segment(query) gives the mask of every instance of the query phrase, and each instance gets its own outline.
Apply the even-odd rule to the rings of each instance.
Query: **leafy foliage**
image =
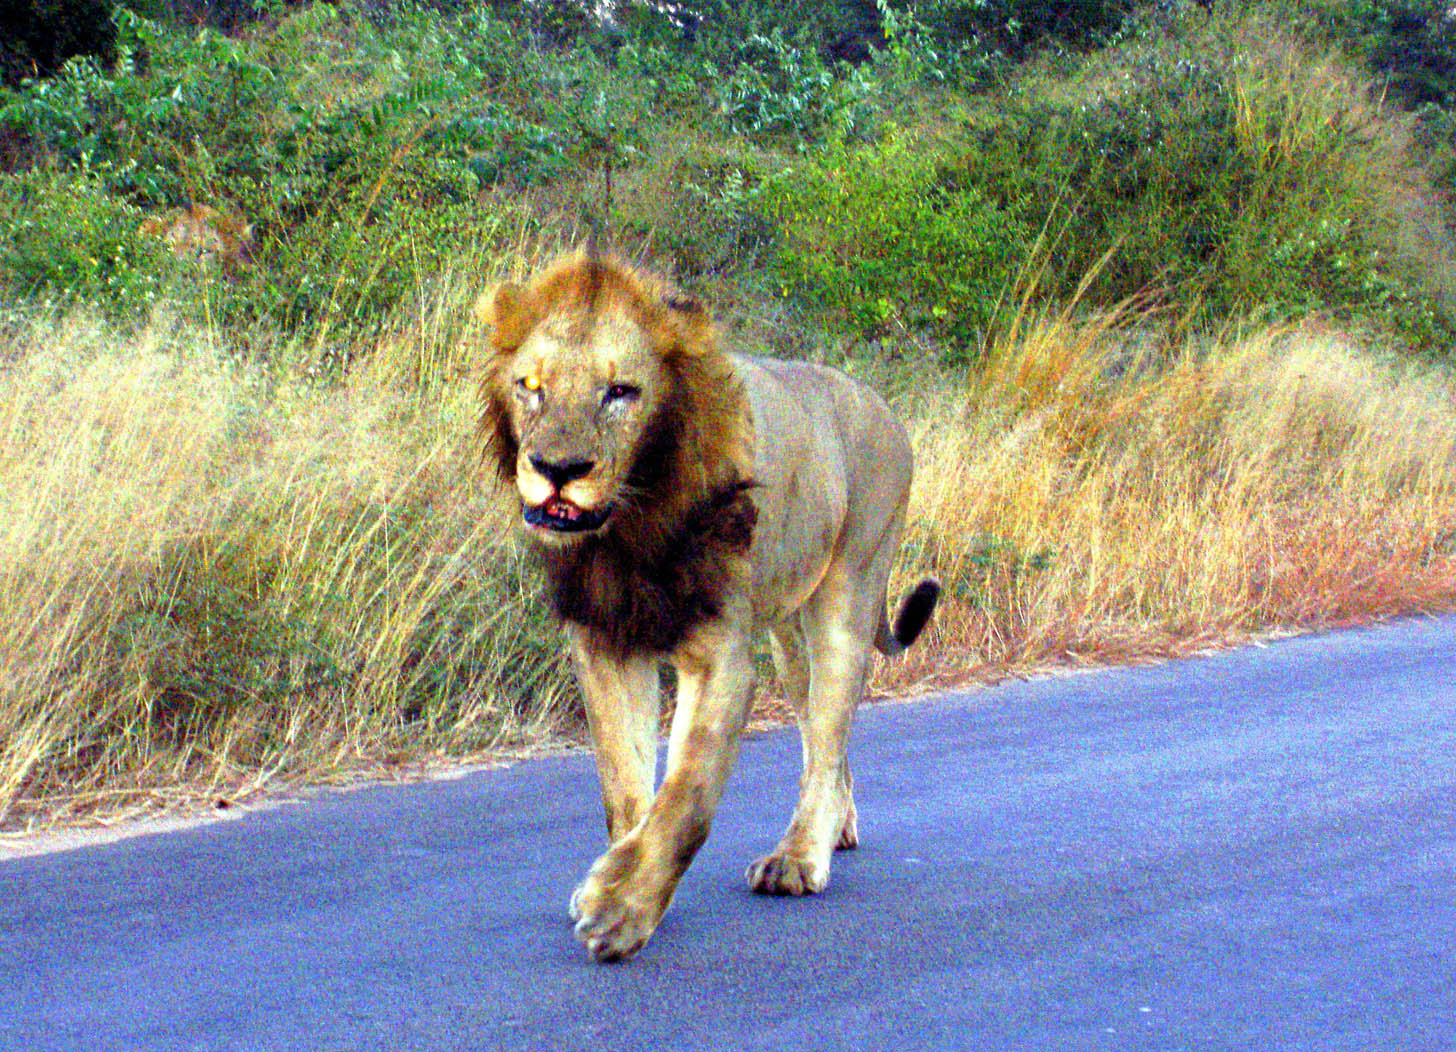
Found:
[[[611,131],[592,109],[601,102],[584,68],[509,61],[512,53],[526,50],[511,28],[480,11],[445,19],[423,11],[400,12],[385,25],[343,16],[332,6],[317,5],[294,12],[265,40],[238,40],[207,29],[182,34],[120,9],[123,62],[112,72],[87,59],[73,59],[58,78],[36,82],[0,98],[0,125],[27,139],[61,171],[84,171],[119,204],[149,212],[189,201],[221,204],[253,221],[259,233],[251,271],[225,297],[234,317],[264,315],[289,324],[378,319],[468,247],[489,246],[505,219],[493,189],[533,186],[559,178]],[[531,106],[511,106],[511,97],[531,98]],[[147,54],[144,70],[133,59]]]
[[[1434,106],[1449,109],[1456,101],[1456,30],[1449,5],[1438,0],[1353,0],[1332,10],[1336,31],[1351,42],[1382,80],[1382,86],[1409,107]]]
[[[1008,112],[1008,119],[972,134],[973,145],[961,156],[961,179],[999,201],[1025,204],[1029,221],[1056,236],[1043,285],[1068,296],[1093,269],[1097,278],[1083,293],[1094,303],[1108,303],[1151,290],[1210,320],[1266,308],[1293,315],[1328,308],[1404,309],[1408,300],[1389,248],[1402,146],[1380,128],[1358,85],[1325,62],[1307,57],[1290,41],[1228,61],[1181,47],[1145,50],[1116,65],[1114,85],[1088,102],[1032,101]],[[1096,262],[1110,249],[1114,255],[1101,269]]]
[[[135,313],[149,308],[167,292],[175,290],[174,280],[180,277],[170,253],[157,241],[137,234],[142,212],[108,194],[100,181],[85,174],[36,172],[0,181],[0,228],[7,233],[0,241],[0,284],[24,296],[54,299],[78,299],[106,305],[120,313]]]
[[[1014,209],[1002,207],[974,187],[956,186],[933,148],[897,133],[878,145],[835,149],[769,183],[767,208],[782,233],[778,264],[788,284],[845,316],[862,332],[881,332],[896,324],[931,329],[952,340],[959,356],[980,339],[1013,276],[1027,235]]]
[[[627,230],[666,250],[686,272],[741,275],[768,261],[780,285],[863,333],[903,326],[933,334],[962,356],[982,338],[997,303],[1032,254],[1042,292],[1104,304],[1153,289],[1193,320],[1272,308],[1284,315],[1331,308],[1373,312],[1437,340],[1444,324],[1393,257],[1391,188],[1412,165],[1386,135],[1362,85],[1257,14],[1212,15],[1192,2],[1139,7],[1129,1],[943,0],[911,6],[896,0],[815,0],[792,21],[774,5],[701,3],[693,16],[635,3],[620,25],[599,24],[560,4],[360,8],[319,3],[273,11],[273,25],[237,39],[209,29],[182,30],[118,10],[116,66],[73,58],[57,76],[0,93],[0,138],[23,147],[54,188],[75,177],[87,186],[74,207],[126,209],[130,219],[191,202],[214,205],[255,224],[251,265],[200,304],[226,322],[265,318],[292,328],[371,327],[451,268],[576,217],[606,163],[644,191],[619,212]],[[1381,70],[1401,56],[1413,99],[1445,100],[1449,23],[1422,0],[1284,0],[1339,9],[1341,31]],[[128,280],[84,274],[62,224],[27,227],[28,259],[57,258],[44,279],[33,262],[4,271],[12,292],[66,285],[133,307],[147,300]],[[702,156],[651,157],[677,134],[664,124],[717,140]],[[151,284],[183,288],[166,267]]]

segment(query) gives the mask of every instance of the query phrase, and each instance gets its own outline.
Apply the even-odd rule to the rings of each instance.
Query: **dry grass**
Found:
[[[0,346],[0,782],[0,828],[20,829],[219,795],[234,797],[262,786],[549,739],[567,726],[571,693],[558,639],[507,522],[476,477],[470,385],[459,381],[467,287],[424,306],[332,387],[296,378],[318,363],[316,346],[268,348],[269,368],[240,364],[203,335],[160,327],[125,338],[76,317],[16,327]],[[1350,340],[1322,331],[1274,332],[1173,348],[1120,336],[1112,317],[1026,319],[993,350],[989,367],[971,383],[911,381],[920,470],[902,576],[935,571],[947,585],[947,601],[926,645],[879,671],[878,688],[998,676],[1045,664],[1111,661],[1167,653],[1275,628],[1326,625],[1451,606],[1456,598],[1456,410],[1449,375],[1383,365]]]
[[[117,803],[143,808],[181,782],[210,793],[237,794],[273,777],[313,777],[355,764],[539,737],[559,724],[559,669],[550,627],[541,616],[520,617],[533,581],[492,503],[472,485],[471,399],[439,383],[411,398],[397,391],[399,375],[423,368],[381,354],[379,366],[359,366],[347,385],[327,390],[228,362],[197,335],[157,329],[126,340],[75,319],[12,338],[0,355],[11,364],[0,373],[0,824],[22,826]]]
[[[989,367],[963,395],[945,399],[918,420],[919,470],[907,573],[934,570],[949,586],[932,645],[902,669],[882,669],[883,685],[930,679],[990,678],[1039,665],[1103,662],[1173,654],[1274,629],[1330,626],[1456,606],[1456,390],[1448,373],[1382,363],[1346,336],[1314,329],[1262,332],[1221,342],[1167,347],[1118,335],[1110,315],[1089,321],[1059,317],[1036,320],[995,347]]]

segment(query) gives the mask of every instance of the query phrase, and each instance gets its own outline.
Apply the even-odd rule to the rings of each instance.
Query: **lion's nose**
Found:
[[[586,476],[595,466],[594,461],[586,460],[577,460],[554,463],[532,455],[530,462],[534,470],[547,479],[558,491],[574,480]]]

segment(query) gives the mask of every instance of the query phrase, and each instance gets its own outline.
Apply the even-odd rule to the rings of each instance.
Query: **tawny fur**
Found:
[[[501,480],[513,482],[571,645],[596,750],[611,847],[594,865],[571,900],[577,934],[597,960],[627,959],[646,944],[708,831],[747,718],[754,681],[752,633],[765,627],[804,737],[805,768],[797,810],[777,849],[749,867],[749,882],[756,892],[798,895],[823,890],[834,850],[858,844],[859,826],[846,754],[849,727],[875,647],[890,655],[907,647],[932,615],[939,586],[921,581],[890,628],[884,594],[905,515],[912,469],[907,435],[880,399],[841,373],[823,367],[725,354],[705,311],[664,284],[615,260],[580,252],[561,260],[526,285],[498,285],[476,307],[488,335],[480,429]],[[677,669],[678,695],[663,783],[654,788],[659,662]]]
[[[138,233],[162,239],[176,256],[207,266],[219,263],[226,274],[232,274],[246,261],[253,242],[253,227],[240,216],[222,212],[210,206],[192,203],[185,207],[171,209],[144,219],[138,228]]]

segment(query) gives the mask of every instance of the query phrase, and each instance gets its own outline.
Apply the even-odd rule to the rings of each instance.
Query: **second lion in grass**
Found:
[[[730,355],[722,350],[704,309],[615,259],[580,253],[566,257],[525,285],[503,284],[484,295],[476,308],[487,329],[483,429],[500,475],[514,485],[524,522],[542,553],[554,609],[564,622],[586,702],[611,843],[571,897],[576,933],[597,960],[627,959],[647,944],[708,831],[738,750],[754,687],[752,633],[764,627],[799,720],[805,758],[797,808],[777,848],[748,867],[748,882],[761,893],[803,895],[826,887],[834,849],[855,847],[859,835],[847,749],[851,719],[863,691],[872,648],[895,655],[913,641],[932,614],[939,587],[927,579],[911,591],[892,629],[886,615],[887,585],[904,521],[913,473],[907,433],[878,396],[838,371],[816,365]],[[663,784],[654,789],[660,663],[676,668],[678,690]]]

